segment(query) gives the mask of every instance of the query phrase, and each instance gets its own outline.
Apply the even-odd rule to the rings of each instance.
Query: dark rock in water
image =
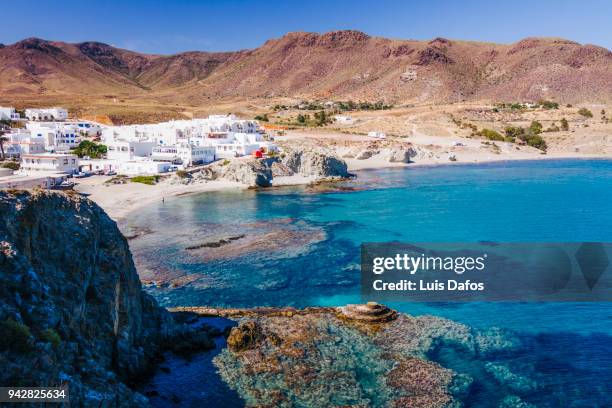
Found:
[[[249,349],[255,346],[262,336],[261,329],[256,321],[248,321],[237,327],[231,329],[230,333],[227,339],[227,343],[230,350],[235,351],[241,351]]]
[[[193,250],[203,248],[217,248],[235,241],[245,237],[245,236],[246,235],[242,234],[241,235],[229,237],[227,238],[221,239],[217,241],[213,241],[207,242],[193,246],[186,247],[185,249],[188,250]]]
[[[96,204],[80,196],[51,192],[0,191],[0,320],[4,329],[2,347],[0,351],[0,384],[16,386],[49,386],[55,384],[69,384],[71,404],[75,406],[133,406],[146,405],[146,398],[128,388],[125,384],[150,369],[163,343],[175,333],[177,326],[167,311],[159,307],[154,299],[143,291],[127,243],[114,222]]]

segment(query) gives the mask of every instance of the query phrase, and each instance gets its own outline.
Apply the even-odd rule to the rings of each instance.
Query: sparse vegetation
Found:
[[[255,116],[254,119],[260,121],[265,122],[269,122],[268,114],[266,113],[267,114],[259,115]]]
[[[140,183],[148,185],[155,185],[159,180],[159,176],[137,176],[130,179],[131,183],[132,182]]]
[[[176,173],[177,177],[182,178],[182,179],[189,178],[190,176],[188,172],[184,170],[177,170]]]
[[[529,129],[525,129],[521,127],[516,127],[510,126],[505,128],[505,133],[507,138],[511,138],[513,140],[518,139],[524,142],[528,145],[539,149],[545,151],[547,147],[544,139],[537,134],[541,131],[541,125],[539,122],[533,121]],[[539,132],[535,132],[538,130],[539,128]]]
[[[570,130],[569,129],[569,125],[568,121],[564,118],[562,118],[560,122],[561,124],[561,130],[566,131]]]
[[[534,134],[540,134],[542,131],[543,127],[541,123],[537,121],[532,121],[529,130]]]
[[[0,167],[5,168],[7,168],[15,171],[20,169],[20,163],[15,161],[8,161],[0,164]]]
[[[497,141],[503,141],[505,140],[503,136],[499,133],[493,130],[484,128],[479,133],[478,131],[478,135],[482,136],[488,139],[488,140]]]
[[[580,108],[577,113],[583,116],[584,117],[588,118],[592,118],[593,116],[592,112],[588,109],[586,108]]]

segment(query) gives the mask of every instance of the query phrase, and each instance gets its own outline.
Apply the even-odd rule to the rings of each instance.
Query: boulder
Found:
[[[417,151],[413,147],[409,146],[407,147],[400,147],[391,149],[389,153],[389,162],[393,162],[410,163],[411,159],[417,156]]]
[[[327,153],[319,151],[308,150],[306,151],[294,151],[288,152],[281,163],[295,173],[304,176],[313,176],[319,178],[342,177],[349,177],[349,175],[346,162],[337,156]]]
[[[379,150],[373,149],[365,149],[361,151],[354,157],[358,160],[366,160],[379,153]]]
[[[272,176],[272,171],[265,161],[253,159],[238,159],[230,161],[229,163],[216,167],[220,178],[245,184],[251,187],[267,187],[271,186]]]

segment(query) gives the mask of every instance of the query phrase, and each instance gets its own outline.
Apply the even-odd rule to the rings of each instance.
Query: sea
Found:
[[[146,287],[163,306],[200,305],[226,307],[283,306],[333,306],[360,302],[360,245],[365,242],[612,242],[612,160],[540,160],[398,168],[356,171],[356,178],[342,184],[201,193],[164,201],[134,212],[121,227],[127,235],[139,231],[129,243],[142,278],[151,281]],[[493,327],[508,330],[520,337],[524,346],[514,354],[498,356],[498,360],[520,375],[534,379],[538,385],[521,395],[522,401],[539,407],[612,407],[612,303],[540,302],[499,302],[419,303],[407,301],[388,305],[411,315],[438,315],[485,331]],[[480,407],[497,406],[499,396],[507,392],[483,370],[485,362],[467,358],[458,350],[438,349],[429,358],[455,371],[471,375],[476,380],[464,402],[469,406]],[[225,399],[241,405],[228,388],[210,397],[209,404]],[[209,364],[205,370],[214,383],[214,367]]]

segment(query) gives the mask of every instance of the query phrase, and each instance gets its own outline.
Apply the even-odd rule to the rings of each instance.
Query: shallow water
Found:
[[[547,241],[612,241],[612,161],[563,160],[559,161],[519,162],[404,169],[390,169],[359,172],[357,180],[347,184],[364,190],[320,193],[313,193],[304,188],[289,188],[260,191],[209,193],[183,197],[146,208],[133,216],[123,230],[150,228],[153,233],[130,240],[142,278],[166,282],[149,289],[163,305],[259,306],[264,305],[336,305],[359,302],[359,246],[361,242],[494,241],[538,242]],[[579,400],[579,405],[602,406],[602,394],[612,395],[612,306],[608,303],[588,304],[510,303],[423,304],[402,303],[390,305],[410,314],[435,314],[481,328],[495,326],[515,330],[530,340],[522,355],[512,356],[521,371],[533,371],[552,384],[525,398],[537,404],[553,400],[564,406]],[[450,352],[431,357],[458,371],[480,371]],[[215,248],[185,249],[242,235],[230,244]],[[492,385],[484,381],[481,396],[476,393],[471,398],[486,398]],[[529,369],[521,361],[530,361]]]

